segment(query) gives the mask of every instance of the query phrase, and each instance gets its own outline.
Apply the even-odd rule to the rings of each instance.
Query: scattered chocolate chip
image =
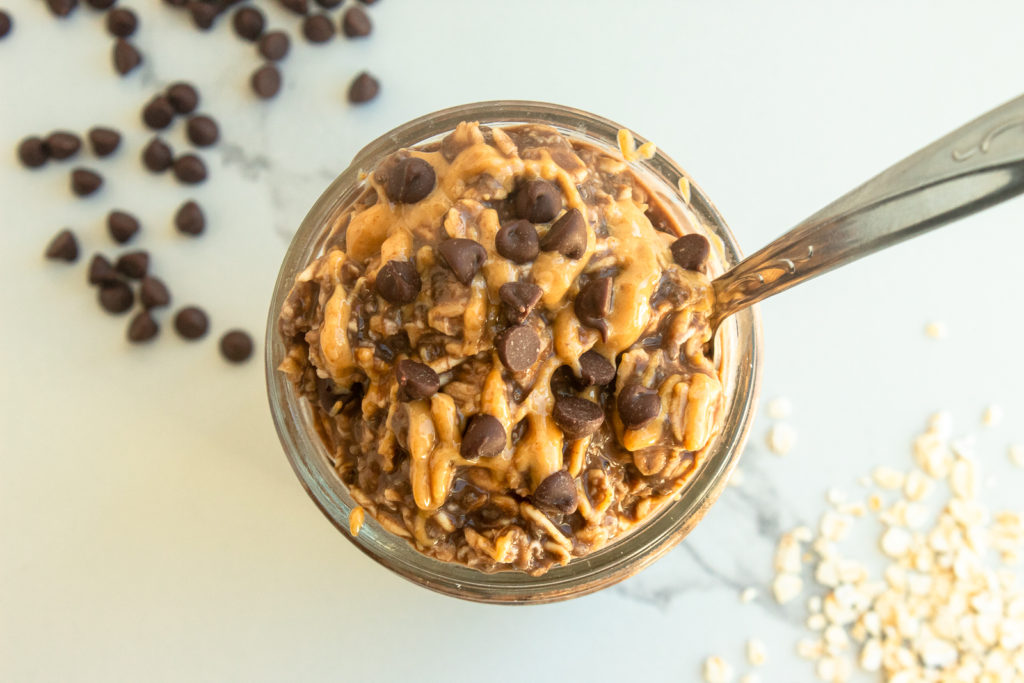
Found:
[[[258,69],[251,77],[251,86],[254,92],[262,99],[270,99],[277,95],[280,89],[281,83],[281,76],[277,67],[272,64],[265,64]]]
[[[393,167],[388,176],[385,191],[389,199],[396,202],[409,203],[415,203],[423,199],[431,193],[435,187],[436,175],[432,166],[426,160],[416,157],[408,157],[401,160]]]
[[[197,115],[189,118],[187,123],[186,130],[189,139],[195,146],[204,147],[215,144],[219,138],[219,128],[215,120],[208,116],[204,115]]]
[[[97,172],[83,168],[75,168],[71,174],[71,187],[73,192],[77,195],[82,197],[90,195],[97,191],[103,183],[103,178]]]
[[[86,4],[87,4],[94,9],[99,10],[104,10],[108,9],[113,6],[116,2],[116,0],[86,0]]]
[[[308,11],[308,0],[279,0],[280,4],[285,8],[298,15],[305,15]]]
[[[149,171],[156,173],[160,173],[165,171],[171,167],[173,163],[173,152],[169,146],[159,137],[154,137],[146,146],[143,150],[142,159],[144,164]]]
[[[63,18],[69,15],[77,6],[77,0],[47,0],[47,4],[50,10],[55,16]]]
[[[108,216],[107,222],[110,235],[117,243],[122,244],[130,240],[140,230],[140,225],[138,221],[134,216],[122,211],[114,210]]]
[[[421,288],[421,278],[413,262],[392,260],[385,264],[377,273],[375,284],[375,290],[379,295],[392,304],[401,305],[409,303],[415,300]]]
[[[527,318],[540,299],[543,293],[540,287],[535,284],[527,282],[510,282],[502,285],[499,289],[499,297],[506,307],[510,318],[516,323],[520,323]]]
[[[178,311],[174,319],[174,326],[178,333],[185,339],[194,340],[203,337],[207,332],[209,326],[207,315],[200,308],[192,306],[184,308]]]
[[[378,95],[380,88],[379,81],[367,72],[362,72],[351,82],[348,92],[348,98],[351,103],[363,103],[372,100]]]
[[[590,435],[597,431],[604,422],[604,413],[601,407],[595,403],[586,399],[572,396],[557,397],[552,414],[555,423],[565,434],[569,439],[579,439]]]
[[[164,0],[164,3],[170,6],[175,7],[183,7],[187,4],[188,0]]]
[[[114,36],[122,38],[126,38],[135,33],[138,25],[137,15],[130,9],[118,7],[107,13],[106,18],[106,26],[109,33]]]
[[[88,270],[88,283],[95,285],[99,285],[112,283],[120,281],[120,277],[114,269],[112,265],[106,257],[101,254],[97,253],[91,259]]]
[[[199,94],[195,87],[188,83],[182,82],[177,82],[168,87],[166,91],[166,96],[175,111],[179,114],[190,114],[197,108],[199,101]]]
[[[31,168],[36,168],[42,166],[49,158],[49,150],[43,140],[38,137],[33,136],[23,139],[18,147],[18,155],[19,159],[24,166]]]
[[[536,179],[524,182],[515,193],[514,204],[516,215],[533,223],[543,223],[551,221],[561,209],[562,200],[560,191],[554,183],[540,179]]]
[[[697,234],[688,234],[680,237],[672,243],[670,248],[674,260],[682,269],[706,272],[708,255],[710,250],[709,242],[704,236]]]
[[[395,374],[399,389],[399,399],[403,401],[410,401],[428,398],[437,392],[440,386],[440,380],[438,375],[429,365],[410,360],[405,359],[398,361],[395,367]]]
[[[233,27],[237,35],[241,38],[247,41],[254,42],[262,35],[265,25],[265,19],[263,14],[260,10],[253,7],[243,7],[236,11],[232,18]]]
[[[105,157],[110,155],[118,148],[121,141],[121,137],[120,133],[113,129],[102,127],[93,127],[88,133],[88,138],[94,154],[99,157]]]
[[[271,31],[262,36],[259,41],[258,50],[261,55],[268,60],[273,61],[278,61],[284,58],[288,54],[290,46],[290,41],[288,35],[282,31]]]
[[[73,262],[77,260],[79,254],[79,250],[77,240],[74,234],[68,229],[62,229],[50,242],[45,251],[45,258],[52,260],[60,260],[68,262]]]
[[[147,252],[140,250],[123,254],[117,260],[114,266],[115,270],[127,277],[133,279],[140,279],[146,276],[149,265],[149,256]]]
[[[165,306],[169,304],[171,299],[170,294],[165,284],[160,280],[154,277],[146,275],[142,280],[140,288],[140,301],[146,309]]]
[[[161,130],[167,128],[171,123],[176,113],[175,109],[166,95],[157,95],[149,101],[142,111],[142,118],[147,127],[154,130]]]
[[[537,232],[532,223],[521,218],[507,223],[500,228],[495,237],[495,247],[499,254],[505,258],[518,264],[531,262],[538,256],[540,244]]]
[[[462,238],[446,239],[437,245],[436,249],[444,262],[462,284],[468,285],[487,258],[486,248],[474,240]]]
[[[201,158],[193,154],[185,154],[175,159],[173,166],[173,171],[175,176],[180,182],[188,184],[196,184],[205,181],[207,177],[207,170],[205,165]]]
[[[128,340],[133,343],[141,343],[149,341],[156,337],[159,331],[159,326],[150,314],[148,310],[143,310],[135,315],[130,322],[127,333]]]
[[[540,340],[535,330],[527,325],[515,325],[504,330],[495,337],[494,344],[500,360],[510,371],[518,373],[528,369],[537,361],[540,351]]]
[[[179,232],[195,236],[201,234],[205,227],[205,217],[199,205],[193,200],[189,200],[180,206],[174,217],[174,222],[175,226]]]
[[[123,313],[131,308],[134,302],[134,295],[131,289],[125,282],[118,280],[101,283],[98,296],[101,307],[108,312],[114,314],[118,314]]]
[[[337,7],[342,4],[345,0],[315,0],[317,4],[321,7],[325,9],[332,9]]]
[[[555,251],[571,259],[580,259],[586,251],[588,239],[585,220],[581,212],[574,208],[563,214],[551,227],[540,242],[540,248],[545,251]]]
[[[639,429],[657,417],[661,409],[661,400],[656,391],[635,383],[626,385],[620,392],[617,399],[618,412],[624,426],[628,429]]]
[[[605,318],[610,311],[612,294],[612,280],[609,276],[590,280],[579,292],[574,302],[574,311],[581,323],[598,330],[604,335],[607,331],[607,322]]]
[[[567,470],[559,470],[545,478],[537,487],[531,496],[534,503],[539,507],[560,512],[564,514],[570,514],[576,511],[578,504],[578,494],[574,478]]]
[[[122,76],[126,75],[140,65],[143,60],[141,53],[130,43],[122,38],[116,40],[113,51],[113,63],[116,70]]]
[[[231,330],[222,336],[220,343],[220,350],[225,359],[233,363],[240,363],[245,361],[252,355],[253,349],[253,341],[249,334],[241,330]]]
[[[343,33],[347,37],[351,38],[368,36],[372,30],[372,24],[368,15],[360,7],[351,7],[343,13],[341,25]]]
[[[611,382],[616,376],[616,369],[614,365],[603,356],[596,351],[589,350],[581,355],[579,359],[582,380],[588,385],[604,386]]]
[[[187,2],[186,6],[191,15],[194,25],[201,30],[209,30],[213,25],[221,9],[215,4],[198,0]]]
[[[308,15],[303,21],[302,26],[302,33],[308,41],[312,43],[319,44],[325,43],[331,40],[335,34],[334,24],[329,17],[323,14]]]
[[[367,6],[377,4],[375,3],[379,0],[359,0],[362,4],[367,5]]]
[[[469,418],[460,448],[460,453],[463,458],[473,460],[482,457],[490,458],[501,454],[506,444],[506,432],[501,422],[496,418],[490,415],[479,413]]]
[[[10,33],[13,23],[11,17],[6,11],[0,10],[0,39],[4,38]]]
[[[69,158],[77,154],[81,147],[81,141],[79,137],[73,133],[62,131],[58,131],[50,134],[45,140],[45,144],[51,158],[61,160]]]

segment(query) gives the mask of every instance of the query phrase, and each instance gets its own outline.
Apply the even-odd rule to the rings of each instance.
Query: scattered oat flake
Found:
[[[726,661],[722,658],[717,656],[711,656],[705,660],[703,668],[703,674],[704,678],[707,683],[730,683],[734,675],[733,667]]]
[[[756,638],[752,638],[747,642],[746,649],[747,658],[750,664],[754,666],[763,666],[767,660],[767,648],[763,641]]]
[[[735,467],[732,473],[728,482],[729,486],[739,487],[743,485],[744,479],[744,472],[739,467]]]
[[[1010,446],[1008,450],[1008,456],[1011,462],[1018,467],[1024,468],[1024,446],[1015,444]]]
[[[992,404],[987,407],[982,416],[982,424],[989,427],[993,427],[997,425],[1002,421],[1004,414],[1003,410],[1000,405]]]
[[[679,177],[678,188],[682,197],[687,204],[691,201],[691,188],[689,180],[685,176]]]
[[[793,427],[786,423],[777,423],[770,428],[767,437],[767,444],[770,450],[774,453],[781,456],[787,455],[792,449],[795,444],[797,436],[796,431]]]
[[[740,601],[743,603],[748,603],[753,601],[759,596],[759,592],[756,588],[752,587],[746,587],[740,594]]]
[[[800,575],[784,573],[776,576],[773,582],[772,587],[773,594],[776,600],[779,604],[785,604],[791,601],[799,595],[803,588],[803,582]]]
[[[788,398],[782,397],[778,397],[769,401],[767,405],[767,414],[771,419],[782,420],[789,418],[792,412],[792,407],[791,402]]]
[[[760,683],[760,677],[755,673],[751,672],[744,675],[739,679],[739,683]]]
[[[879,487],[889,490],[894,490],[902,488],[905,482],[905,475],[901,472],[891,467],[883,466],[878,466],[872,473],[873,480]]]
[[[945,324],[941,322],[930,322],[925,327],[925,334],[932,339],[944,339],[947,335],[947,329]]]

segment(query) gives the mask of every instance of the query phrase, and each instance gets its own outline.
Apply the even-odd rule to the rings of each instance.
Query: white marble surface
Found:
[[[378,31],[365,44],[293,45],[279,101],[256,103],[245,86],[256,59],[223,22],[211,35],[196,34],[157,0],[123,2],[142,10],[145,68],[125,80],[113,77],[102,22],[87,7],[59,23],[36,0],[4,0],[17,25],[0,49],[0,328],[0,679],[8,681],[311,680],[378,681],[697,680],[702,657],[716,652],[739,664],[744,639],[757,634],[771,647],[762,681],[811,681],[812,669],[792,653],[800,627],[800,607],[737,601],[741,586],[767,587],[776,532],[818,518],[829,484],[854,489],[857,478],[879,463],[908,464],[907,442],[933,409],[949,408],[963,430],[975,431],[987,403],[1003,405],[1007,419],[982,433],[983,464],[1000,482],[985,496],[1018,507],[1024,472],[1012,470],[1004,455],[1024,416],[1020,255],[1024,249],[1024,200],[1014,201],[806,285],[763,305],[767,353],[763,396],[789,396],[800,441],[786,459],[763,447],[768,420],[759,416],[743,462],[745,485],[730,489],[686,542],[644,573],[600,594],[557,605],[517,608],[479,606],[431,594],[383,571],[348,544],[307,499],[281,453],[267,411],[260,360],[230,368],[219,359],[214,338],[232,325],[261,333],[269,293],[290,233],[325,185],[362,144],[407,118],[455,103],[503,97],[558,101],[604,114],[655,140],[697,177],[750,250],[883,167],[983,111],[1021,93],[1023,4],[1008,1],[804,2],[408,2],[384,0],[371,10]],[[176,303],[199,302],[213,317],[212,338],[189,345],[166,331],[150,348],[130,348],[123,338],[126,320],[101,314],[84,280],[84,259],[72,268],[43,262],[40,253],[61,226],[75,227],[86,251],[112,250],[101,219],[114,206],[137,212],[145,226],[138,245],[154,250],[154,270],[170,284]],[[146,138],[136,111],[156,88],[181,77],[200,84],[206,110],[222,122],[223,143],[206,153],[212,180],[193,191],[138,171],[137,150]],[[125,145],[114,159],[97,163],[109,184],[93,199],[73,199],[67,187],[68,163],[24,172],[10,153],[23,135],[62,127],[81,131],[98,122],[125,129]],[[181,238],[168,227],[172,209],[192,195],[208,210],[209,233],[198,241]],[[384,90],[377,103],[354,109],[343,99],[347,81],[364,66],[380,75]],[[945,322],[950,335],[937,342],[922,333],[932,319]],[[274,23],[297,23],[271,7]],[[180,125],[169,139],[184,148]]]

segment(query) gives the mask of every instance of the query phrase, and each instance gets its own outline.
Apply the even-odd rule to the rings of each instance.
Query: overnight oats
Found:
[[[395,152],[380,160],[362,182],[363,191],[331,225],[318,256],[295,277],[276,323],[286,354],[277,367],[310,404],[315,427],[338,477],[358,505],[351,519],[355,533],[364,514],[426,555],[486,572],[515,570],[536,576],[593,552],[639,527],[681,494],[698,469],[725,417],[726,405],[719,369],[706,353],[713,300],[708,271],[710,242],[646,187],[623,156],[539,124],[490,127],[464,120],[440,142]]]

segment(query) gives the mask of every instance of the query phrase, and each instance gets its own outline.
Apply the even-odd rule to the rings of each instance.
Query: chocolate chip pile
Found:
[[[705,354],[712,300],[707,270],[710,246],[700,227],[650,193],[619,154],[540,126],[487,127],[465,121],[438,144],[400,151],[380,161],[352,206],[330,222],[324,253],[299,274],[281,312],[279,327],[289,353],[280,368],[309,402],[337,471],[358,505],[386,530],[405,538],[426,555],[487,571],[514,569],[537,574],[598,549],[636,527],[677,496],[701,461],[725,409],[717,367]]]

